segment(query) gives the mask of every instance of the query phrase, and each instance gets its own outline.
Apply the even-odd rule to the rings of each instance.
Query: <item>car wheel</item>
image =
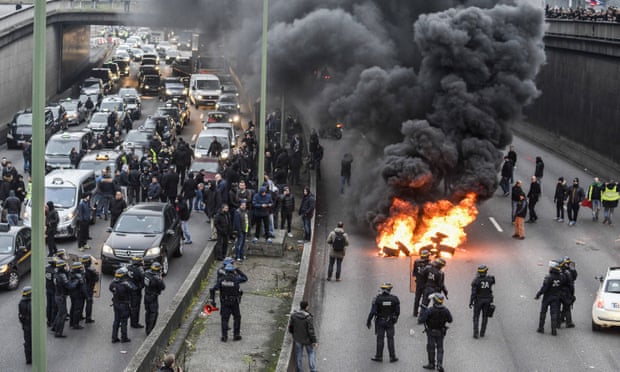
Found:
[[[161,260],[162,270],[162,276],[166,276],[168,273],[169,268],[169,264],[167,254],[167,252],[164,252],[164,257],[163,255]]]
[[[9,277],[7,287],[10,290],[14,290],[19,287],[20,279],[19,274],[14,270],[13,270],[9,273]]]
[[[592,320],[592,331],[595,332],[602,330],[600,329],[602,328],[598,325]]]

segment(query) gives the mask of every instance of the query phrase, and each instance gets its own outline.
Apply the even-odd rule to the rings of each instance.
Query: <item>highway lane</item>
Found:
[[[538,205],[539,223],[526,225],[526,239],[522,241],[512,239],[513,229],[510,218],[510,201],[497,192],[495,197],[479,206],[480,213],[476,221],[468,228],[469,240],[448,263],[445,269],[449,300],[445,302],[455,318],[446,337],[444,366],[447,370],[470,371],[531,371],[576,370],[613,371],[620,370],[620,356],[615,352],[619,330],[611,330],[595,333],[591,332],[591,306],[598,282],[593,278],[618,262],[617,229],[591,221],[590,209],[581,208],[578,224],[574,228],[554,221],[555,209],[552,199],[556,179],[562,175],[570,182],[575,175],[580,178],[582,187],[587,188],[592,178],[583,169],[516,137],[514,141],[519,158],[515,177],[524,180],[525,192],[529,189],[529,177],[533,174],[535,156],[541,155],[546,164],[543,197]],[[423,329],[412,316],[413,294],[409,293],[408,258],[378,258],[374,238],[361,229],[353,231],[344,212],[346,203],[356,202],[338,195],[339,161],[324,161],[324,183],[318,197],[320,218],[316,237],[325,272],[327,264],[326,249],[321,242],[340,219],[344,220],[352,243],[343,262],[343,282],[326,282],[323,277],[315,296],[322,296],[314,310],[317,314],[319,345],[317,357],[318,369],[357,371],[418,371],[427,361]],[[536,333],[540,302],[533,299],[548,269],[548,261],[569,255],[577,263],[576,301],[573,312],[575,329],[560,329],[557,337],[550,336],[549,314],[544,334]],[[384,280],[394,283],[393,293],[401,298],[401,317],[396,327],[396,351],[400,361],[395,364],[374,362],[370,360],[375,351],[375,336],[364,326],[372,300]],[[472,311],[468,309],[470,284],[480,263],[490,266],[489,273],[496,276],[495,296],[496,316],[490,320],[486,337],[478,340],[472,338]],[[348,145],[324,141],[325,159],[340,159]],[[354,163],[353,174],[364,172],[359,163]],[[490,221],[492,216],[502,232]],[[353,154],[363,149],[354,147]],[[600,175],[604,178],[614,175]]]
[[[53,333],[48,330],[47,335],[48,371],[119,371],[125,367],[146,336],[143,329],[129,329],[129,337],[133,342],[124,344],[114,344],[110,343],[113,313],[110,293],[108,289],[112,276],[102,276],[102,296],[94,300],[94,324],[87,324],[83,330],[73,330],[66,324],[65,333],[68,337],[64,339],[53,338]],[[0,291],[0,326],[3,331],[0,337],[0,341],[3,345],[3,351],[0,356],[0,362],[4,371],[24,371],[31,370],[25,364],[22,331],[18,321],[17,310],[21,289],[12,292]],[[170,260],[170,274],[164,279],[167,287],[160,297],[160,315],[167,310],[171,301],[191,268],[208,242],[210,231],[203,213],[193,212],[189,224],[189,228],[194,244],[186,246],[184,256]],[[101,247],[108,235],[106,231],[109,222],[99,218],[95,225],[90,228],[92,239],[89,243],[93,248],[89,253],[99,258]],[[183,131],[182,136],[187,142],[202,129],[199,110],[192,108],[192,124]],[[156,97],[143,98],[143,114],[141,120],[134,122],[134,128],[138,127],[150,113],[154,112],[159,102]],[[2,150],[0,156],[6,156],[21,171],[23,167],[21,151],[15,150]],[[75,240],[58,240],[58,247],[66,249],[70,253],[79,254]],[[30,275],[26,275],[19,288],[30,284]],[[126,79],[122,85],[136,85],[132,79]],[[144,311],[142,306],[140,323],[144,323]]]

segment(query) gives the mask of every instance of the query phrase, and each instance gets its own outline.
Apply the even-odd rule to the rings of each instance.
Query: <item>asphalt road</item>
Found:
[[[144,329],[129,329],[129,337],[133,342],[122,344],[114,344],[110,343],[113,312],[111,306],[111,294],[108,289],[112,277],[103,275],[101,297],[94,300],[93,318],[97,321],[92,324],[86,324],[83,330],[71,330],[67,321],[64,332],[68,337],[64,339],[55,339],[51,331],[47,331],[48,371],[122,371],[146,337]],[[3,346],[3,350],[0,354],[0,369],[6,371],[27,371],[31,369],[26,365],[23,348],[23,334],[18,320],[17,309],[21,290],[11,291],[0,291],[0,328],[1,329],[0,342]],[[185,246],[184,257],[171,259],[169,275],[164,279],[167,287],[160,297],[160,314],[166,311],[172,299],[186,277],[186,274],[194,264],[208,241],[210,234],[209,224],[205,224],[206,218],[202,212],[192,212],[189,227],[194,244]],[[106,231],[110,221],[99,220],[90,228],[92,239],[89,243],[93,249],[88,253],[100,258],[100,249],[108,235]],[[184,129],[182,136],[186,141],[190,141],[192,137],[202,129],[199,110],[192,108],[192,124]],[[143,97],[143,114],[141,120],[134,122],[134,128],[138,127],[150,113],[154,112],[159,102],[156,97]],[[21,173],[23,166],[21,150],[0,150],[0,156],[6,156]],[[64,248],[70,253],[79,254],[76,240],[58,240],[58,248]],[[126,78],[122,86],[135,86],[135,80]],[[23,278],[20,288],[31,283],[29,274]],[[144,310],[142,304],[140,319],[144,325]],[[135,74],[136,66],[131,67]],[[167,68],[162,64],[165,73]]]
[[[620,331],[615,329],[595,333],[591,332],[591,307],[598,283],[593,276],[604,274],[609,266],[617,264],[620,252],[617,224],[612,227],[591,221],[591,209],[581,208],[577,225],[573,227],[555,221],[554,188],[559,175],[570,181],[578,176],[585,191],[593,178],[585,170],[516,137],[514,143],[519,156],[515,177],[524,181],[525,193],[529,190],[529,177],[534,173],[534,158],[541,155],[545,163],[543,196],[537,207],[539,219],[537,224],[526,224],[524,241],[512,239],[513,229],[510,217],[510,200],[497,191],[496,196],[480,205],[478,218],[467,230],[469,239],[448,262],[445,270],[449,299],[445,302],[455,318],[446,336],[444,366],[449,371],[620,371],[620,356],[617,352],[617,341]],[[409,293],[409,258],[378,258],[374,237],[349,228],[351,245],[343,262],[343,282],[326,282],[324,274],[316,294],[319,298],[317,326],[319,341],[317,360],[319,370],[346,371],[422,371],[422,365],[427,363],[426,335],[412,316],[413,293]],[[549,313],[544,334],[536,333],[540,302],[533,299],[548,269],[548,261],[566,256],[574,260],[579,274],[575,285],[577,300],[573,309],[574,329],[561,328],[557,337],[551,336]],[[365,325],[372,298],[377,294],[381,283],[390,280],[394,285],[393,293],[401,299],[401,317],[396,326],[396,353],[400,360],[396,363],[377,363],[370,360],[375,352],[375,335]],[[477,266],[483,262],[497,281],[494,292],[497,309],[484,338],[476,340],[472,337],[472,311],[468,309],[470,284],[475,275]],[[324,182],[318,196],[320,217],[315,237],[320,243],[339,220],[344,220],[346,229],[349,219],[343,212],[345,205],[356,201],[339,195],[339,161],[323,161]],[[325,159],[340,159],[345,151],[361,151],[347,146],[347,133],[343,141],[333,143],[323,140]],[[355,174],[364,171],[360,162],[353,162],[353,183],[356,179]],[[324,272],[327,272],[327,257],[324,249],[320,254],[324,261]],[[490,221],[493,217],[501,231]],[[605,179],[616,175],[599,175]],[[386,349],[383,358],[389,358]]]

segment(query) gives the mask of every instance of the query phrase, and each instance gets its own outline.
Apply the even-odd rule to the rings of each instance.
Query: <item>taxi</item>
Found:
[[[620,326],[620,267],[609,267],[605,276],[601,276],[595,277],[600,283],[592,308],[592,331],[598,331],[602,328]]]
[[[26,226],[11,226],[4,223],[0,225],[0,286],[7,289],[12,290],[18,288],[21,278],[31,270],[31,228]]]
[[[116,161],[120,153],[111,150],[109,151],[104,151],[92,152],[85,155],[82,159],[79,164],[78,169],[85,169],[94,171],[95,175],[99,175],[108,167],[114,172],[116,169]]]

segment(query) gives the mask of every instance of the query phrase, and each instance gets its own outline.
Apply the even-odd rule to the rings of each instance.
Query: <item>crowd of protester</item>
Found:
[[[545,17],[548,19],[559,19],[574,20],[598,22],[620,22],[620,9],[612,6],[605,8],[583,7],[573,8],[553,7],[548,4],[545,8]]]

